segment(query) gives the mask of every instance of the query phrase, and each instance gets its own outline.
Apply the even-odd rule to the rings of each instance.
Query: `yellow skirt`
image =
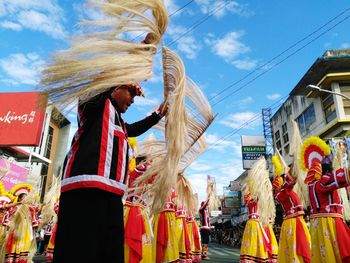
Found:
[[[190,241],[191,246],[191,250],[190,254],[192,259],[192,262],[200,262],[201,260],[201,243],[199,230],[198,225],[196,221],[188,221],[187,224]]]
[[[269,258],[267,250],[265,246],[263,236],[262,227],[259,221],[254,219],[249,219],[246,224],[243,235],[241,244],[240,255],[240,262],[244,262],[248,263],[253,262],[269,262]]]
[[[173,262],[179,259],[179,255],[178,242],[176,236],[176,226],[175,211],[162,211],[161,213],[154,216],[153,221],[153,231],[154,235],[153,244],[153,261],[149,262],[163,263],[168,262]]]
[[[22,225],[22,229],[18,229],[18,225],[15,231],[21,234],[20,235],[17,241],[14,237],[14,232],[11,233],[6,246],[5,263],[19,262],[24,263],[28,262],[28,258],[30,249],[31,248],[31,244],[34,240],[33,232],[31,224],[26,224]]]
[[[269,262],[277,262],[278,252],[278,245],[276,237],[274,233],[273,228],[271,224],[270,223],[266,229],[265,227],[265,232],[268,236],[270,244],[271,250],[271,255],[269,255]]]
[[[323,263],[331,263],[346,262],[342,259],[339,247],[341,244],[344,248],[344,244],[339,243],[346,242],[345,246],[349,246],[348,242],[349,238],[348,231],[348,227],[344,226],[344,231],[341,231],[341,233],[337,233],[336,221],[338,220],[338,224],[344,224],[341,218],[329,217],[315,217],[310,219],[311,248],[311,262]],[[344,238],[339,239],[338,235],[344,235]],[[349,249],[346,250],[349,251]]]
[[[178,245],[180,262],[186,262],[186,259],[190,259],[190,255],[191,247],[189,235],[188,227],[186,223],[186,218],[184,217],[179,217],[181,218],[176,218],[176,237],[178,241]]]
[[[138,238],[139,241],[142,242],[142,249],[140,253],[142,257],[139,262],[144,263],[152,262],[152,235],[149,218],[146,211],[142,205],[136,204],[127,203],[124,207],[124,227],[128,225],[128,220],[132,220],[130,225],[132,226],[135,224],[141,223],[142,225],[143,233],[139,233],[140,235]],[[126,263],[130,262],[130,248],[128,244],[124,240],[124,260]],[[136,209],[137,211],[136,216],[140,216],[140,218],[129,218],[130,213],[130,209]]]
[[[310,262],[310,249],[311,243],[310,238],[310,234],[306,224],[302,216],[295,218],[290,218],[283,220],[281,228],[279,243],[278,258],[278,263],[301,262]]]

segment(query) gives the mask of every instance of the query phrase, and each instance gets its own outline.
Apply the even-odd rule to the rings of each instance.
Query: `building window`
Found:
[[[313,103],[296,119],[296,123],[297,122],[299,127],[300,133],[304,135],[305,134],[309,131],[310,126],[316,121],[315,111]]]
[[[44,157],[50,159],[51,154],[51,150],[53,138],[54,130],[50,125],[49,127],[48,136],[47,138],[45,152]],[[44,163],[42,166],[41,171],[41,175],[47,175],[48,171],[48,164]]]
[[[278,131],[280,130],[276,131],[274,137],[275,135],[275,142],[276,148],[280,151],[282,146],[281,143],[280,131]]]
[[[289,155],[289,144],[288,144],[284,146],[284,154],[285,156]]]
[[[288,134],[287,123],[284,123],[282,127],[282,129],[283,143],[285,144],[289,142],[289,138]]]
[[[326,121],[326,123],[329,123],[336,118],[336,110],[334,102],[333,94],[327,94],[323,96],[322,97],[322,102],[323,110],[325,115]]]
[[[342,95],[343,94],[348,97],[350,97],[350,83],[342,83],[340,84],[339,84]],[[350,115],[350,100],[343,97],[342,96],[344,111],[345,115]]]

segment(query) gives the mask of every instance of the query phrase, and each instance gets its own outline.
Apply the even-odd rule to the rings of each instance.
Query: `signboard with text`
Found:
[[[36,92],[13,92],[11,93],[0,93],[0,146],[39,146],[45,115],[45,111],[47,100],[41,97],[40,93]],[[43,101],[39,100],[43,99]]]
[[[25,183],[26,182],[29,171],[29,170],[25,168],[14,163],[10,163],[2,158],[0,158],[0,164],[1,172],[2,172],[1,176],[6,175],[0,180],[3,182],[4,186],[7,191],[10,191],[13,186],[21,183]]]
[[[242,148],[242,152],[243,168],[246,169],[250,169],[256,160],[265,155],[266,153],[266,147],[265,138],[262,136],[247,136],[243,135],[242,137],[241,135]]]

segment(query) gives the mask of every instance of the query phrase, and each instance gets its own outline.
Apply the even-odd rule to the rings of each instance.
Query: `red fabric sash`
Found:
[[[13,252],[11,251],[12,249],[12,247],[14,243],[14,231],[12,231],[9,236],[6,247],[7,252],[9,253]]]
[[[55,244],[55,238],[57,230],[57,223],[56,223],[52,231],[52,234],[50,240],[52,240],[52,242],[50,243]]]
[[[186,258],[190,258],[191,245],[190,242],[188,230],[186,222],[186,219],[184,218],[182,218],[184,231],[185,239],[186,256]]]
[[[193,220],[192,224],[192,228],[194,239],[195,248],[198,250],[200,250],[200,241],[198,228],[195,222]]]
[[[269,227],[265,227],[264,229],[267,237],[269,239],[267,240],[263,234],[263,242],[266,250],[268,254],[268,257],[271,258],[272,256],[272,244],[271,235]]]
[[[138,206],[130,206],[129,215],[128,214],[128,219],[125,226],[125,241],[126,243],[130,248],[129,263],[139,263],[142,259],[142,236],[145,232],[145,228],[143,220],[143,218],[140,212],[141,212]]]
[[[350,262],[350,252],[349,248],[350,240],[350,231],[349,227],[345,224],[342,218],[336,218],[335,216],[334,221],[335,219],[336,236],[339,249],[342,260],[343,263],[345,262],[348,263]]]
[[[160,263],[164,257],[165,251],[167,245],[168,239],[168,228],[165,212],[161,212],[159,218],[158,224],[157,241],[157,242],[156,262],[159,263]]]
[[[311,259],[310,250],[310,245],[307,240],[306,234],[304,229],[300,218],[296,218],[296,250],[297,254],[303,257],[304,263],[310,263],[310,257]]]

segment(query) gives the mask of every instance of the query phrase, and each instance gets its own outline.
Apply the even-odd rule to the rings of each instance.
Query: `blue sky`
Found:
[[[209,149],[193,163],[187,171],[187,175],[201,199],[205,198],[206,174],[216,176],[218,192],[222,193],[222,187],[242,173],[242,165],[240,147],[240,135],[262,135],[261,109],[279,105],[306,72],[315,60],[327,50],[350,47],[350,2],[343,0],[333,1],[317,0],[275,1],[167,0],[166,4],[170,15],[183,6],[186,6],[171,17],[169,26],[164,38],[165,44],[177,51],[185,63],[187,75],[193,79],[202,89],[213,106],[213,111],[219,115],[206,133]],[[82,17],[92,17],[96,15],[88,10],[82,1],[58,0],[0,0],[0,91],[30,91],[35,89],[40,78],[40,71],[55,50],[68,48],[69,37],[79,30],[78,20]],[[141,118],[162,100],[162,81],[160,67],[160,56],[155,57],[154,77],[143,85],[146,92],[146,99],[139,99],[123,118],[130,123]],[[76,129],[75,113],[68,115]],[[255,117],[255,121],[246,122]],[[276,57],[271,63],[266,63]]]

